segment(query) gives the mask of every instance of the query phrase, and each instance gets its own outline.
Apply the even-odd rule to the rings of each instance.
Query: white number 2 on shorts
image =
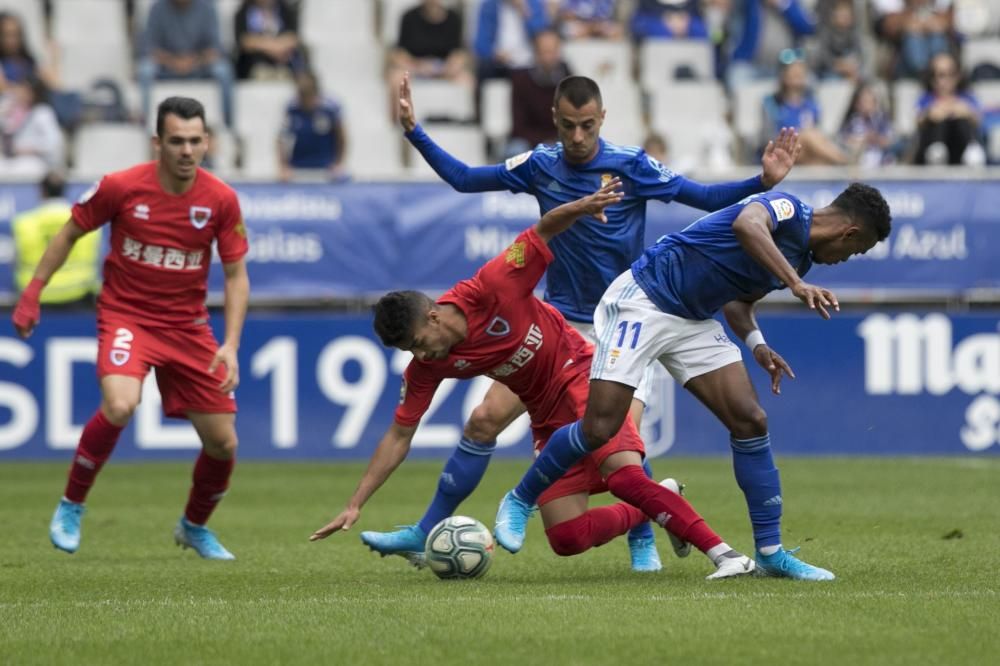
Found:
[[[127,350],[131,350],[131,343],[134,338],[134,334],[129,330],[125,328],[118,328],[115,333],[115,337],[113,342],[112,347],[118,349]]]

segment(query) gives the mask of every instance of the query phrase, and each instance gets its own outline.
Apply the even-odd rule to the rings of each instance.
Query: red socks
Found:
[[[185,510],[185,517],[191,523],[198,525],[204,525],[215,508],[224,495],[235,463],[235,457],[225,460],[219,460],[208,456],[203,450],[196,461],[193,473],[193,483]]]
[[[600,546],[627,532],[633,527],[647,520],[646,516],[635,507],[623,503],[591,509],[576,518],[558,524],[545,531],[552,549],[558,555],[569,556],[581,553],[592,547]]]
[[[617,497],[642,510],[645,514],[673,534],[690,543],[704,553],[724,541],[709,527],[701,517],[683,497],[661,486],[646,476],[640,465],[628,465],[617,470],[607,478],[607,485],[611,493]]]
[[[84,427],[69,473],[69,477],[64,494],[69,501],[83,503],[98,473],[111,454],[124,427],[112,424],[98,409]]]

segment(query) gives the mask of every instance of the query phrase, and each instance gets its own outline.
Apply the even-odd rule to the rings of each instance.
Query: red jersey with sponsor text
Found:
[[[587,382],[593,347],[574,329],[569,326],[558,311],[533,296],[533,291],[554,255],[532,228],[519,235],[512,245],[481,268],[472,279],[460,282],[437,301],[458,306],[467,319],[467,337],[451,349],[447,359],[428,361],[412,360],[404,374],[400,403],[395,414],[396,423],[406,426],[416,425],[429,406],[437,386],[446,378],[469,378],[486,375],[508,386],[526,406],[534,428],[545,427],[566,395],[566,387],[576,381]]]
[[[247,253],[248,247],[237,196],[229,186],[207,171],[198,169],[193,186],[185,194],[173,195],[163,190],[157,176],[157,162],[150,162],[107,175],[83,195],[72,210],[73,221],[83,230],[89,231],[111,222],[110,250],[104,263],[103,288],[98,301],[99,311],[128,315],[143,324],[157,326],[184,326],[206,321],[207,316],[205,301],[213,241],[217,242],[219,257],[226,263],[237,261]]]

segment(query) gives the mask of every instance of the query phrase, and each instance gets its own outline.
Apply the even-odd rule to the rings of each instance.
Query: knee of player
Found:
[[[551,548],[555,554],[566,557],[575,555],[585,552],[592,545],[586,533],[581,528],[580,521],[581,517],[560,523],[546,530],[546,534]]]
[[[587,445],[590,450],[596,450],[608,442],[620,429],[622,424],[622,420],[607,417],[585,418],[582,425],[582,433]]]
[[[104,407],[106,415],[112,423],[121,424],[127,423],[131,418],[139,402],[122,397],[107,397],[104,402]]]
[[[734,434],[739,438],[749,438],[762,436],[768,432],[768,419],[765,411],[759,404],[753,404],[747,406],[739,415]]]
[[[228,433],[222,433],[217,436],[207,439],[203,441],[203,446],[207,452],[215,457],[222,459],[228,459],[235,455],[238,447],[238,439],[235,431]]]
[[[502,429],[501,417],[492,411],[488,404],[484,403],[476,407],[472,412],[469,419],[464,428],[464,436],[468,439],[475,442],[491,442],[495,440]]]

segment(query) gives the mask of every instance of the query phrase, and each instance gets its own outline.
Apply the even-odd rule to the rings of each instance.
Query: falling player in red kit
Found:
[[[620,179],[614,178],[596,193],[550,210],[535,226],[521,233],[511,246],[480,269],[472,279],[461,282],[435,302],[421,292],[391,292],[376,303],[374,328],[384,344],[415,354],[405,372],[401,398],[394,421],[380,442],[358,487],[342,513],[311,536],[313,541],[350,527],[359,519],[362,506],[405,458],[420,419],[428,409],[439,383],[448,377],[465,379],[485,374],[509,387],[523,402],[531,418],[536,451],[543,448],[550,434],[585,410],[593,348],[554,308],[534,297],[532,293],[553,257],[547,243],[585,214],[603,220],[605,208],[621,201]],[[558,555],[574,555],[603,544],[651,518],[683,540],[702,550],[718,568],[709,578],[723,578],[752,572],[755,562],[728,547],[682,496],[648,478],[642,469],[643,445],[633,422],[627,419],[616,437],[605,446],[591,453],[538,500],[550,545]],[[588,495],[608,491],[626,502],[589,510]]]
[[[159,104],[155,142],[159,159],[108,175],[87,191],[73,208],[71,218],[49,244],[31,283],[21,296],[12,318],[20,336],[28,337],[40,319],[39,296],[49,278],[63,264],[74,243],[85,234],[111,221],[111,248],[104,265],[104,284],[98,303],[98,374],[102,397],[101,405],[85,426],[70,469],[68,483],[50,525],[50,537],[55,547],[73,554],[79,547],[81,521],[86,495],[140,401],[143,378],[154,368],[166,416],[190,419],[204,446],[195,464],[188,503],[174,533],[177,544],[193,548],[205,559],[235,559],[204,525],[228,487],[237,445],[234,391],[239,382],[237,351],[247,308],[249,285],[244,259],[248,246],[237,196],[225,183],[199,167],[207,148],[204,107],[192,98],[172,97]],[[205,301],[213,240],[223,263],[225,339],[220,347],[211,333]]]

